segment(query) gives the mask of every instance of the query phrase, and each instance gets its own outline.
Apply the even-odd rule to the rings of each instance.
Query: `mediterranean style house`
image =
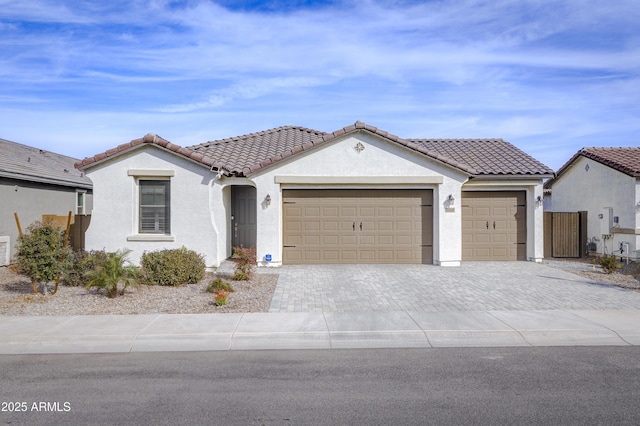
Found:
[[[612,254],[633,259],[640,259],[640,239],[640,147],[618,148],[583,148],[570,158],[558,171],[556,177],[545,184],[545,188],[549,192],[546,210],[557,213],[584,212],[586,233],[583,244],[588,244],[590,253],[601,255]]]
[[[86,235],[87,249],[131,249],[134,263],[146,251],[184,246],[205,255],[207,266],[217,266],[231,255],[233,246],[255,247],[261,266],[308,263],[417,263],[456,266],[467,260],[521,260],[540,261],[543,256],[543,181],[554,176],[551,169],[502,139],[404,139],[367,124],[358,122],[330,133],[291,125],[182,148],[152,133],[77,163],[76,167],[92,179],[95,196],[92,220]]]

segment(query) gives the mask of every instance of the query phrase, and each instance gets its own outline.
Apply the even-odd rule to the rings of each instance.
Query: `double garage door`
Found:
[[[495,260],[499,261],[508,260],[526,260],[526,200],[524,191],[501,191],[497,192],[462,192],[462,260],[472,261],[477,260]]]
[[[284,236],[284,264],[329,263],[433,263],[433,190],[361,190],[334,189],[330,190],[283,190]]]

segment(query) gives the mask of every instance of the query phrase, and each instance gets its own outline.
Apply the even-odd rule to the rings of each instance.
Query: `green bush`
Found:
[[[230,283],[221,279],[220,277],[219,277],[209,283],[207,287],[206,291],[210,293],[216,293],[219,291],[226,291],[231,292],[235,291]]]
[[[106,263],[108,257],[106,252],[104,250],[98,251],[89,251],[81,250],[73,253],[71,257],[72,262],[63,274],[63,284],[69,286],[85,286],[87,281],[86,275],[91,271],[96,269]]]
[[[256,249],[254,248],[233,247],[233,253],[232,258],[236,265],[232,280],[249,280],[252,278],[254,271],[254,267],[256,264]]]
[[[142,255],[141,262],[143,273],[148,283],[170,286],[177,286],[196,283],[204,278],[206,265],[203,256],[191,250],[190,251],[183,247],[179,249],[168,249],[151,252],[146,252]]]
[[[65,247],[65,231],[58,227],[53,225],[40,222],[35,222],[29,226],[24,234],[17,239],[16,264],[17,268],[21,273],[26,275],[36,282],[45,284],[57,280],[60,276],[68,267],[71,262],[72,251],[69,247]]]
[[[619,263],[614,255],[609,256],[604,256],[599,260],[600,265],[605,273],[610,274],[615,272],[623,266]]]
[[[130,264],[127,258],[131,250],[123,250],[115,252],[109,252],[105,253],[105,260],[100,262],[95,269],[91,270],[86,273],[87,284],[85,285],[86,289],[97,287],[105,290],[108,297],[112,298],[124,294],[125,289],[130,285],[135,286],[139,285],[139,268]],[[123,286],[121,290],[117,287],[122,283]]]

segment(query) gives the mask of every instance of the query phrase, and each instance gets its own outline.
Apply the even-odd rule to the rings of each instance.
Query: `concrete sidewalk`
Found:
[[[279,349],[403,348],[460,347],[551,346],[577,346],[590,345],[611,346],[640,345],[640,310],[496,310],[491,311],[441,312],[419,312],[401,311],[379,312],[322,312],[169,315],[107,315],[62,317],[18,317],[0,316],[0,354],[101,353],[116,353],[166,351],[256,350]]]

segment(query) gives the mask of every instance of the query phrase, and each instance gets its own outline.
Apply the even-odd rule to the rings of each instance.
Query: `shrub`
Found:
[[[214,302],[216,306],[223,306],[227,304],[227,300],[229,293],[230,292],[223,290],[219,290],[221,291],[216,292],[214,296]]]
[[[108,297],[112,298],[124,294],[125,289],[130,285],[134,286],[138,286],[139,268],[130,264],[127,258],[131,250],[123,250],[115,252],[106,252],[104,262],[100,262],[94,270],[88,271],[86,275],[87,283],[85,286],[88,289],[95,287],[101,288],[105,290]],[[124,284],[120,291],[118,287],[120,283]]]
[[[35,222],[27,228],[26,232],[18,238],[18,245],[16,253],[16,265],[20,273],[29,276],[34,284],[34,292],[38,292],[35,287],[35,282],[44,283],[46,293],[46,283],[58,280],[61,275],[67,268],[71,261],[72,250],[65,246],[65,231],[55,225],[39,222]]]
[[[620,263],[619,264],[614,254],[609,256],[604,256],[599,260],[600,265],[605,273],[610,274],[614,273],[614,272],[622,267]]]
[[[190,251],[183,247],[179,249],[168,249],[151,252],[146,252],[142,255],[141,264],[146,279],[150,284],[155,284],[171,286],[176,286],[196,283],[204,278],[206,265],[203,256],[191,250]]]
[[[252,248],[234,247],[232,258],[236,265],[232,280],[249,280],[253,277],[254,267],[256,264],[256,249]]]
[[[81,250],[73,253],[71,257],[72,262],[64,273],[63,278],[63,284],[70,286],[85,286],[87,281],[86,276],[88,272],[96,269],[107,261],[107,254],[104,250],[98,251],[87,251]]]
[[[215,293],[221,290],[231,292],[235,291],[232,286],[229,282],[225,281],[218,277],[214,280],[209,283],[207,287],[206,291],[210,293]]]

